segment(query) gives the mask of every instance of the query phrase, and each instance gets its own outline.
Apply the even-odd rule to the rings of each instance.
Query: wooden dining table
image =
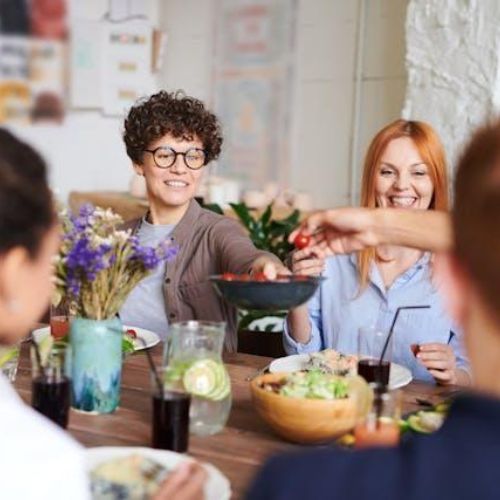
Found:
[[[223,355],[231,379],[233,400],[231,414],[223,431],[215,435],[206,437],[190,436],[189,455],[218,467],[228,478],[231,484],[233,499],[243,498],[252,478],[266,459],[275,453],[302,449],[301,445],[290,443],[275,435],[255,411],[252,402],[249,384],[249,379],[271,362],[271,358],[239,353]],[[139,351],[125,360],[123,369],[120,407],[114,413],[106,415],[89,415],[71,410],[68,432],[85,447],[108,446],[151,446],[151,384],[147,358],[144,352]],[[424,401],[436,404],[451,395],[458,387],[445,387],[419,382],[412,382],[402,389],[403,413],[423,408]],[[29,404],[31,400],[31,378],[28,343],[24,343],[22,349],[15,386],[22,398]],[[157,365],[161,363],[161,346],[156,346],[150,350]]]

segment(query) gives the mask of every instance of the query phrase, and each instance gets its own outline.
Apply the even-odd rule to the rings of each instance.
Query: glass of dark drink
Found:
[[[388,331],[371,326],[360,328],[358,332],[358,340],[357,344],[358,348],[358,374],[364,378],[368,383],[372,382],[381,384],[387,386],[389,382],[390,370],[390,365],[392,357],[393,345],[392,335],[389,338]]]
[[[39,349],[38,355],[32,345],[32,407],[39,412],[63,428],[67,428],[69,417],[69,411],[71,403],[71,389],[70,370],[69,363],[71,358],[70,353],[70,346],[64,343],[56,343],[46,349]]]
[[[158,381],[154,379],[152,389],[152,448],[169,450],[182,453],[188,451],[189,435],[189,417],[191,398],[190,394],[182,390],[172,390],[162,387],[162,391],[158,386]],[[163,370],[160,370],[161,376],[161,380],[164,380],[163,374]]]

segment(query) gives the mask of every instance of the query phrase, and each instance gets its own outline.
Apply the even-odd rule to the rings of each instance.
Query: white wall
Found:
[[[412,0],[409,5],[406,25],[408,50],[407,54],[408,80],[404,116],[427,121],[435,127],[443,140],[451,164],[453,164],[471,130],[479,123],[498,110],[500,102],[499,56],[500,42],[498,27],[500,4],[499,0],[480,0],[461,2],[450,0],[428,0],[424,3],[417,0]]]
[[[212,103],[212,90],[211,83],[214,46],[215,0],[162,0],[160,4],[159,20],[160,26],[167,34],[167,43],[163,70],[159,80],[162,87],[168,90],[182,89],[188,94],[196,97],[210,104]]]
[[[382,127],[401,116],[407,81],[405,65],[405,25],[407,0],[366,0],[365,38],[363,56],[362,95],[360,136],[357,154],[358,162],[357,177],[355,197],[359,199],[359,188],[365,152],[372,138]]]
[[[318,207],[348,204],[350,197],[350,172],[354,78],[359,2],[355,0],[297,0],[295,86],[293,108],[294,124],[292,138],[292,170],[290,174],[290,185],[293,189],[309,191]],[[366,11],[361,92],[362,96],[359,133],[358,164],[362,163],[363,155],[368,141],[381,126],[400,116],[406,83],[404,65],[404,26],[407,0],[365,0]],[[211,77],[213,55],[214,11],[215,0],[166,0],[160,4],[160,24],[169,33],[165,68],[161,81],[166,89],[182,88],[193,95],[210,103],[212,98]]]
[[[293,165],[290,174],[290,188],[309,191],[318,207],[347,204],[350,198],[350,169],[353,122],[352,118],[355,62],[359,0],[297,0],[296,66],[293,111]],[[51,183],[63,198],[72,190],[127,189],[131,171],[121,139],[122,119],[105,118],[95,112],[69,112],[63,126],[36,125],[16,130],[44,153],[51,166]],[[362,93],[357,164],[360,168],[368,140],[382,125],[400,116],[405,85],[404,56],[404,25],[406,0],[364,0],[366,5],[365,34],[363,49]],[[214,46],[213,40],[215,17],[214,0],[145,0],[151,20],[168,33],[164,67],[159,78],[159,86],[170,90],[179,88],[210,103],[212,99],[211,77]],[[71,19],[99,19],[107,9],[107,0],[71,0]]]
[[[295,115],[296,127],[293,141],[296,145],[292,161],[293,169],[291,177],[291,187],[311,192],[318,207],[346,203],[349,193],[349,175],[350,141],[352,121],[353,84],[357,13],[357,2],[346,0],[300,0],[297,28],[297,57]]]
[[[122,119],[105,117],[94,111],[73,111],[69,110],[62,126],[49,124],[11,127],[16,133],[41,151],[49,164],[51,184],[61,199],[65,200],[71,190],[94,190],[98,189],[127,190],[132,171],[121,137]],[[108,0],[70,0],[70,23],[80,19],[101,19],[108,7]],[[158,16],[157,0],[143,0],[151,21],[155,24]]]

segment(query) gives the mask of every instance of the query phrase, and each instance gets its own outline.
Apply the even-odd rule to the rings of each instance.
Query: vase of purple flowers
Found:
[[[84,205],[76,215],[63,214],[61,218],[63,233],[61,248],[55,264],[56,286],[55,302],[64,299],[68,301],[73,319],[70,324],[70,343],[72,347],[72,406],[81,411],[96,413],[109,413],[115,410],[119,404],[122,358],[122,341],[123,329],[117,314],[126,297],[139,281],[156,268],[160,263],[175,257],[177,249],[167,241],[156,247],[141,246],[136,236],[127,231],[119,230],[123,220],[111,211]]]

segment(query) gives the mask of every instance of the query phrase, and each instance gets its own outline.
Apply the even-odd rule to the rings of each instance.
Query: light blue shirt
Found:
[[[308,304],[308,308],[311,327],[311,338],[307,344],[300,344],[290,337],[286,320],[284,326],[284,345],[286,352],[290,354],[315,352],[327,348],[333,348],[345,354],[356,354],[358,331],[360,327],[372,326],[388,332],[398,307],[404,306],[431,305],[430,309],[400,311],[393,335],[393,362],[409,367],[414,378],[427,381],[434,380],[427,370],[414,356],[410,348],[411,344],[418,344],[434,342],[448,344],[453,348],[457,362],[457,367],[469,370],[469,364],[464,351],[461,332],[455,327],[443,308],[439,293],[431,281],[430,253],[426,253],[409,269],[398,277],[390,287],[386,289],[377,266],[372,264],[367,288],[360,294],[356,254],[335,256],[327,259],[324,280]]]
[[[163,287],[166,263],[165,261],[150,274],[141,280],[130,293],[119,311],[119,315],[123,324],[148,329],[158,334],[163,341],[167,337],[168,329],[168,322]],[[161,242],[167,239],[175,228],[175,224],[163,225],[154,225],[148,222],[143,218],[137,236],[141,245],[155,247]]]

